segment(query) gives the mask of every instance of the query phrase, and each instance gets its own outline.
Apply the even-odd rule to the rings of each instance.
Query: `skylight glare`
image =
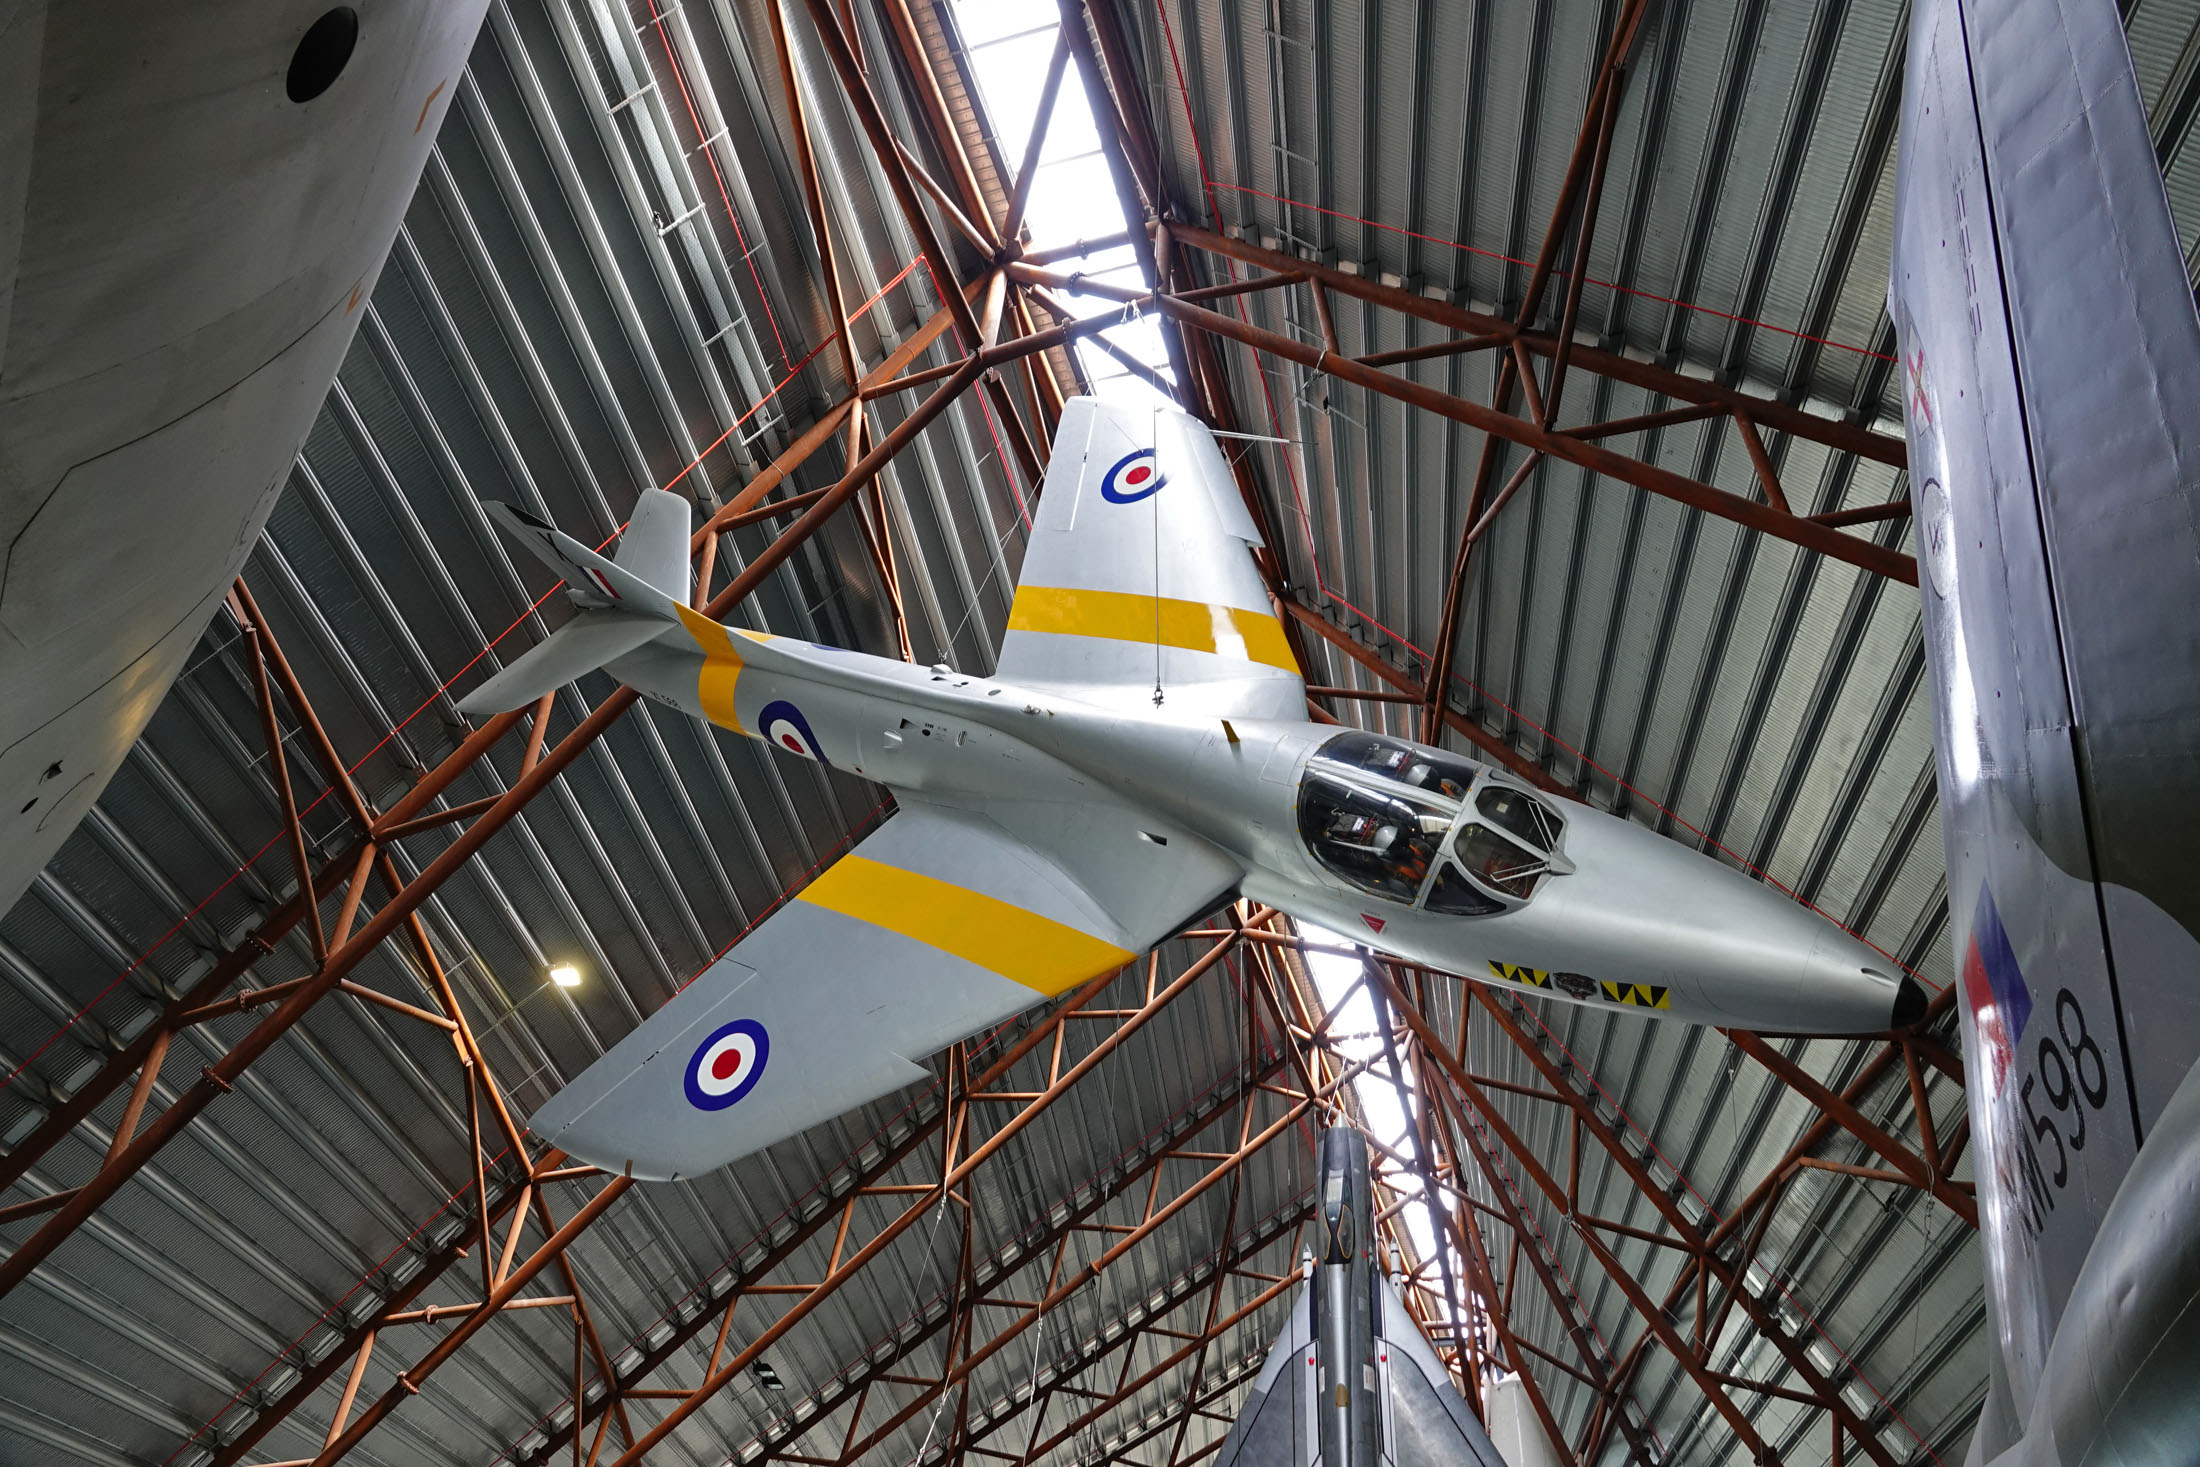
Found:
[[[1028,147],[1050,61],[1060,36],[1056,17],[1027,0],[956,0],[952,12],[971,64],[984,109],[1010,169],[1019,167]],[[1120,234],[1127,223],[1074,60],[1062,80],[1025,215],[1034,246],[1049,249]],[[1074,350],[1096,396],[1115,402],[1144,405],[1163,400],[1151,386],[1097,346],[1081,341]],[[1130,245],[1124,244],[1054,261],[1050,268],[1132,288],[1146,285]],[[1151,315],[1104,330],[1112,344],[1165,379],[1172,378],[1157,322]],[[1118,310],[1118,306],[1094,297],[1057,293],[1071,313],[1082,318]]]
[[[1416,1089],[1412,1074],[1393,1071],[1385,1061],[1374,1005],[1364,988],[1354,987],[1361,972],[1361,961],[1328,953],[1308,952],[1306,962],[1324,1008],[1333,1008],[1350,993],[1333,1027],[1337,1049],[1347,1061],[1368,1061],[1374,1066],[1352,1083],[1368,1134],[1399,1156],[1419,1160],[1418,1142],[1412,1130],[1406,1104]],[[1419,1260],[1436,1260],[1440,1245],[1464,1307],[1469,1285],[1464,1259],[1448,1240],[1439,1240],[1435,1212],[1425,1204],[1404,1208],[1398,1216]],[[1401,1196],[1420,1197],[1424,1191],[1420,1179],[1379,1154],[1371,1158],[1384,1183]],[[1298,929],[1309,942],[1338,947],[1351,947],[1350,939],[1302,922]],[[1452,1338],[1459,1340],[1471,1326],[1466,1319],[1451,1320]],[[1436,1298],[1444,1297],[1440,1279],[1429,1279]]]

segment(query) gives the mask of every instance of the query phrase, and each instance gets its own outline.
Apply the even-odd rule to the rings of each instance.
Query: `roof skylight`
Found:
[[[1025,215],[1033,242],[1047,248],[1121,234],[1126,217],[1105,158],[1079,70],[1073,59],[1058,93]],[[1024,0],[955,0],[953,11],[987,117],[1010,167],[1019,166],[1032,132],[1049,63],[1059,39],[1058,18]],[[1081,341],[1074,350],[1096,396],[1115,402],[1150,404],[1161,397],[1154,389],[1097,346]],[[1052,268],[1138,289],[1145,284],[1129,244],[1056,260]],[[1110,343],[1172,381],[1157,320],[1149,316],[1104,330]],[[1063,295],[1064,303],[1080,318],[1118,309],[1113,304],[1088,296]]]

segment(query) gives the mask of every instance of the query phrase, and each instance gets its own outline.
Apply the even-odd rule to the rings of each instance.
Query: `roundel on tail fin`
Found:
[[[1100,489],[1103,498],[1112,503],[1123,504],[1135,503],[1150,497],[1168,484],[1167,476],[1161,472],[1153,448],[1135,449],[1112,465],[1102,479]]]

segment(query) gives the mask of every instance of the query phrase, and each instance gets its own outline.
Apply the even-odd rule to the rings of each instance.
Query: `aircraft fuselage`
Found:
[[[1576,803],[1549,804],[1562,828],[1550,868],[1525,901],[1488,901],[1485,915],[1440,914],[1421,903],[1356,886],[1317,861],[1306,833],[1301,794],[1325,745],[1345,730],[1308,723],[1169,715],[1167,704],[1135,716],[994,680],[771,638],[772,666],[709,667],[703,657],[660,641],[609,665],[612,674],[682,711],[887,785],[905,798],[983,810],[988,802],[1115,807],[1128,840],[1200,850],[1247,897],[1409,961],[1569,1000],[1704,1023],[1788,1032],[1872,1032],[1909,1020],[1924,1000],[1886,959],[1785,896],[1637,824]],[[1470,801],[1428,801],[1438,838],[1486,790],[1537,800],[1507,775],[1445,752],[1389,741],[1469,773]],[[1439,861],[1455,844],[1431,838]]]

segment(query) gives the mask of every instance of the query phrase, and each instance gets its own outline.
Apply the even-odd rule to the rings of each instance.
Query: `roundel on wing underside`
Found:
[[[1160,472],[1155,453],[1153,449],[1138,449],[1126,455],[1109,468],[1101,482],[1101,494],[1105,500],[1118,504],[1128,504],[1147,499],[1164,487],[1168,481],[1166,475]]]
[[[756,724],[766,741],[775,746],[822,763],[830,763],[805,717],[795,705],[785,700],[775,700],[760,710]]]
[[[689,1104],[706,1111],[724,1110],[744,1098],[761,1079],[768,1061],[770,1046],[767,1029],[757,1021],[741,1018],[714,1030],[692,1053],[686,1070],[684,1087]]]

